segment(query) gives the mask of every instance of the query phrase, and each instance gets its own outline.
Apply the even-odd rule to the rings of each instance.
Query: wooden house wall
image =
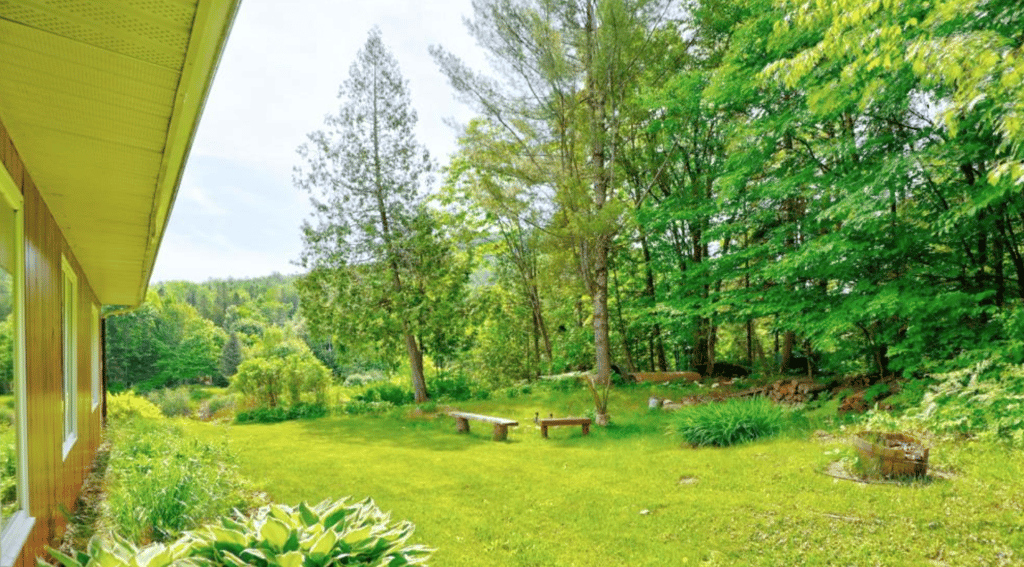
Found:
[[[35,518],[35,525],[16,563],[15,567],[34,567],[36,556],[45,556],[44,546],[54,544],[63,534],[66,521],[62,510],[72,510],[83,482],[90,469],[102,436],[101,404],[94,410],[92,406],[91,383],[93,369],[92,356],[92,308],[98,301],[68,244],[18,154],[14,143],[0,122],[0,159],[24,197],[25,307],[26,381],[28,490],[29,514]],[[63,416],[61,399],[63,385],[62,254],[73,267],[78,281],[77,322],[77,440],[65,459],[63,455]]]

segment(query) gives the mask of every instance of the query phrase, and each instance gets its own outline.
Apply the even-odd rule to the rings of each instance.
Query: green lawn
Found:
[[[413,415],[400,410],[386,417],[336,417],[271,425],[222,426],[193,422],[188,426],[203,438],[227,440],[245,474],[263,487],[274,500],[290,504],[342,496],[371,497],[397,519],[409,519],[417,525],[416,541],[438,548],[432,566],[791,565],[1024,565],[1024,455],[988,445],[933,447],[932,462],[957,473],[952,479],[906,486],[870,485],[836,480],[821,473],[825,464],[847,450],[843,441],[819,442],[805,433],[728,449],[682,449],[677,438],[665,434],[666,417],[646,410],[647,389],[624,390],[612,400],[613,425],[582,438],[578,427],[551,429],[551,439],[543,440],[532,420],[534,413],[581,414],[590,404],[586,392],[563,393],[541,390],[525,397],[459,404],[460,409],[520,419],[505,443],[491,442],[489,426],[474,422],[471,435],[456,435],[452,418]]]

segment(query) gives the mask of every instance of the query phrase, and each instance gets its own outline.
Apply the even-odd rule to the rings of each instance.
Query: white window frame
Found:
[[[14,270],[12,274],[13,324],[15,350],[14,367],[15,415],[17,467],[17,493],[19,508],[8,520],[0,519],[0,567],[9,567],[16,561],[35,523],[35,519],[28,515],[29,504],[27,453],[28,445],[27,429],[26,376],[26,343],[24,327],[25,313],[24,286],[25,282],[23,197],[4,166],[0,162],[0,197],[14,212]]]
[[[91,338],[92,373],[91,378],[92,406],[91,406],[93,413],[100,407],[101,389],[102,359],[101,342],[100,310],[98,305],[92,303],[90,324],[92,329]]]
[[[67,459],[78,438],[78,320],[78,280],[73,268],[66,258],[62,256],[62,298],[61,315],[63,354],[63,381],[62,385],[63,413],[63,459]]]

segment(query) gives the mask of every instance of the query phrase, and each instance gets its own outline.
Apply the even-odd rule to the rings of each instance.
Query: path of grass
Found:
[[[272,425],[218,426],[197,423],[191,426],[202,437],[227,439],[245,473],[263,486],[275,500],[290,503],[351,495],[357,498],[371,496],[397,519],[410,519],[418,526],[416,541],[439,548],[431,565],[446,566],[787,565],[1024,565],[1024,456],[992,447],[934,448],[933,459],[959,466],[955,479],[914,486],[885,486],[836,481],[820,473],[832,450],[846,445],[786,438],[728,449],[683,449],[674,438],[664,435],[665,418],[645,411],[646,392],[618,397],[611,413],[618,424],[581,438],[579,428],[555,428],[546,442],[532,422],[533,412],[580,413],[587,405],[586,394],[542,391],[527,398],[460,404],[460,409],[518,418],[522,425],[511,430],[509,443],[493,443],[487,426],[475,423],[469,436],[456,435],[452,418],[410,417],[404,414],[384,417],[337,417]]]

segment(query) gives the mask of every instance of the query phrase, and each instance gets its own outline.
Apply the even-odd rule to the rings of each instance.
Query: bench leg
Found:
[[[590,424],[586,423],[584,423],[580,426],[582,426],[582,435],[585,436],[589,434],[590,428]]]
[[[503,441],[507,439],[508,427],[509,426],[497,424],[494,426],[493,437],[493,441]]]
[[[456,424],[458,433],[469,433],[470,429],[468,420],[464,418],[456,417]]]
[[[546,425],[542,425],[541,428],[541,436],[544,438],[548,438],[548,426]]]

